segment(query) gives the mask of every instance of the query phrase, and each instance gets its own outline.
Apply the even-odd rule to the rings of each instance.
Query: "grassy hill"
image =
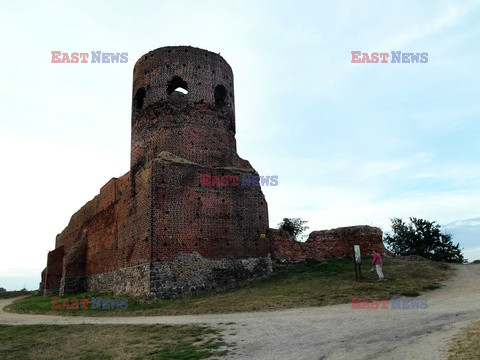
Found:
[[[8,311],[23,313],[96,316],[178,315],[183,314],[222,313],[281,309],[299,307],[319,306],[350,302],[352,297],[387,299],[396,296],[415,297],[423,291],[438,288],[441,282],[450,276],[452,269],[446,264],[429,261],[408,261],[396,258],[384,260],[385,281],[377,282],[375,273],[370,272],[370,261],[364,262],[362,266],[363,280],[356,281],[352,259],[330,260],[323,262],[310,261],[302,265],[290,268],[277,270],[271,277],[243,284],[236,288],[192,295],[186,295],[178,299],[155,300],[118,295],[89,293],[72,295],[64,298],[89,298],[93,296],[100,296],[106,298],[129,298],[128,309],[120,310],[73,309],[51,310],[52,298],[35,295],[18,300],[4,309]]]

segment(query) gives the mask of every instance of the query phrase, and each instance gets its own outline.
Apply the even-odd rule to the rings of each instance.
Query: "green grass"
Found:
[[[218,330],[206,327],[190,325],[169,326],[165,325],[21,325],[14,326],[6,325],[0,325],[0,359],[7,359],[132,359],[202,359],[214,356],[224,356],[232,345],[227,346],[223,341]]]
[[[35,293],[35,291],[23,290],[20,290],[16,291],[8,291],[0,292],[0,299],[5,299],[12,298],[25,295],[30,295],[34,293]]]
[[[51,310],[51,298],[37,295],[18,300],[6,307],[6,311],[12,311],[22,313],[101,316],[175,315],[184,314],[219,313],[281,309],[297,307],[318,306],[350,302],[352,297],[388,299],[394,296],[416,297],[423,291],[438,288],[441,281],[449,277],[452,271],[448,265],[429,261],[407,261],[399,259],[385,259],[383,268],[386,280],[378,283],[376,274],[369,271],[371,266],[369,262],[365,262],[362,267],[363,280],[355,281],[355,274],[352,260],[330,260],[322,263],[311,261],[297,267],[279,270],[272,277],[245,284],[240,288],[186,296],[177,299],[153,300],[138,298],[129,298],[129,307],[125,310]],[[96,296],[122,298],[120,295],[86,293],[68,297],[69,299]]]
[[[452,340],[448,352],[448,360],[480,360],[480,321],[476,321],[471,323],[467,326],[462,329]]]

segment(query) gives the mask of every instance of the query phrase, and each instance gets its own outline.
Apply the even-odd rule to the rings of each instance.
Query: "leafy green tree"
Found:
[[[384,241],[393,253],[399,255],[418,255],[436,261],[463,263],[464,259],[458,243],[455,246],[452,242],[452,236],[449,234],[442,233],[440,225],[426,220],[410,217],[410,223],[406,224],[402,219],[398,218],[391,219],[393,233],[387,233],[384,237]]]
[[[284,218],[283,221],[278,224],[280,230],[283,230],[287,232],[291,235],[298,241],[302,240],[303,236],[301,235],[304,231],[308,229],[309,227],[304,225],[308,222],[299,218]]]

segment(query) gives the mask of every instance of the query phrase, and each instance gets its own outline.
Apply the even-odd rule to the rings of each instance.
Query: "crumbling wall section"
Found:
[[[63,245],[53,250],[48,253],[47,264],[45,275],[45,288],[44,292],[46,296],[54,295],[59,293],[61,284],[61,280],[63,271],[63,259],[65,252],[65,248]]]
[[[317,231],[313,231],[307,239],[306,244],[309,249],[309,257],[315,259],[353,257],[353,245],[357,244],[360,245],[362,256],[371,255],[374,248],[376,248],[380,251],[385,251],[382,238],[382,232],[379,228],[368,226],[354,226],[350,227],[343,227],[329,230]]]
[[[273,259],[279,262],[300,261],[306,260],[309,256],[309,248],[305,243],[296,241],[293,238],[288,232],[276,229],[268,229],[268,237],[270,246],[270,250]]]
[[[352,226],[320,231],[313,231],[305,242],[296,242],[288,233],[274,229],[269,229],[268,236],[272,256],[275,260],[280,262],[291,261],[302,261],[306,259],[312,259],[321,260],[331,258],[344,258],[353,256],[353,245],[360,245],[363,256],[369,256],[375,248],[382,252],[387,251],[383,244],[382,236],[382,232],[379,228],[368,226]]]
[[[62,278],[61,280],[59,294],[62,295],[78,292],[83,292],[87,291],[86,261],[87,245],[87,235],[85,230],[84,232],[81,241],[74,245],[64,257],[63,262]]]

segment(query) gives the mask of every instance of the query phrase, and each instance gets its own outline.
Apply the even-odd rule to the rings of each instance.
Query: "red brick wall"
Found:
[[[150,178],[151,174],[150,167],[147,166],[136,173],[135,190],[135,196],[131,197],[129,174],[115,181],[115,185],[109,183],[103,187],[106,191],[101,193],[100,202],[106,205],[105,209],[99,208],[100,211],[85,224],[88,232],[87,273],[92,274],[107,272],[122,268],[149,262],[151,257],[150,232],[151,205],[150,200]],[[115,188],[115,196],[112,195]]]
[[[359,244],[361,249],[362,255],[371,255],[374,247],[381,251],[385,250],[382,239],[382,232],[379,228],[367,226],[353,226],[351,227],[345,227],[329,230],[317,231],[311,232],[306,242],[310,250],[310,256],[313,258],[330,258],[353,257],[352,250],[354,244]]]
[[[276,229],[268,229],[268,237],[270,245],[270,249],[272,256],[273,260],[294,260],[292,261],[304,260],[309,257],[309,253],[308,248],[305,243],[299,242],[294,240],[292,236],[287,232]]]
[[[86,274],[86,262],[87,256],[86,252],[87,248],[87,238],[86,233],[82,237],[81,241],[74,245],[70,250],[64,257],[63,266],[63,276],[81,276]]]
[[[159,159],[154,161],[152,180],[154,185],[153,192],[153,261],[172,259],[180,253],[196,251],[205,258],[229,258],[266,257],[269,251],[268,241],[260,235],[265,234],[268,226],[268,218],[267,205],[260,187],[248,186],[217,186],[213,187],[201,186],[201,174],[221,175],[239,175],[230,170],[205,168],[197,165]]]
[[[128,173],[118,179],[112,179],[101,189],[100,194],[90,201],[73,215],[69,224],[62,233],[57,236],[57,246],[64,246],[65,253],[69,253],[75,245],[80,243],[84,231],[87,237],[85,274],[94,274],[112,271],[122,267],[127,267],[149,262],[151,257],[151,174],[150,167],[147,166],[136,173],[136,184],[135,197],[132,197],[130,174]]]
[[[353,245],[358,244],[361,248],[362,256],[369,256],[376,247],[379,251],[386,252],[382,239],[382,232],[379,228],[367,226],[354,226],[352,227],[345,227],[329,230],[315,231],[310,234],[306,242],[301,243],[293,240],[287,233],[274,229],[269,229],[268,235],[272,256],[275,260],[291,260],[295,261],[307,259],[316,259],[353,257]]]
[[[53,250],[48,253],[46,274],[45,277],[45,289],[54,289],[54,292],[60,288],[60,282],[62,277],[64,252],[64,246],[60,246]]]

